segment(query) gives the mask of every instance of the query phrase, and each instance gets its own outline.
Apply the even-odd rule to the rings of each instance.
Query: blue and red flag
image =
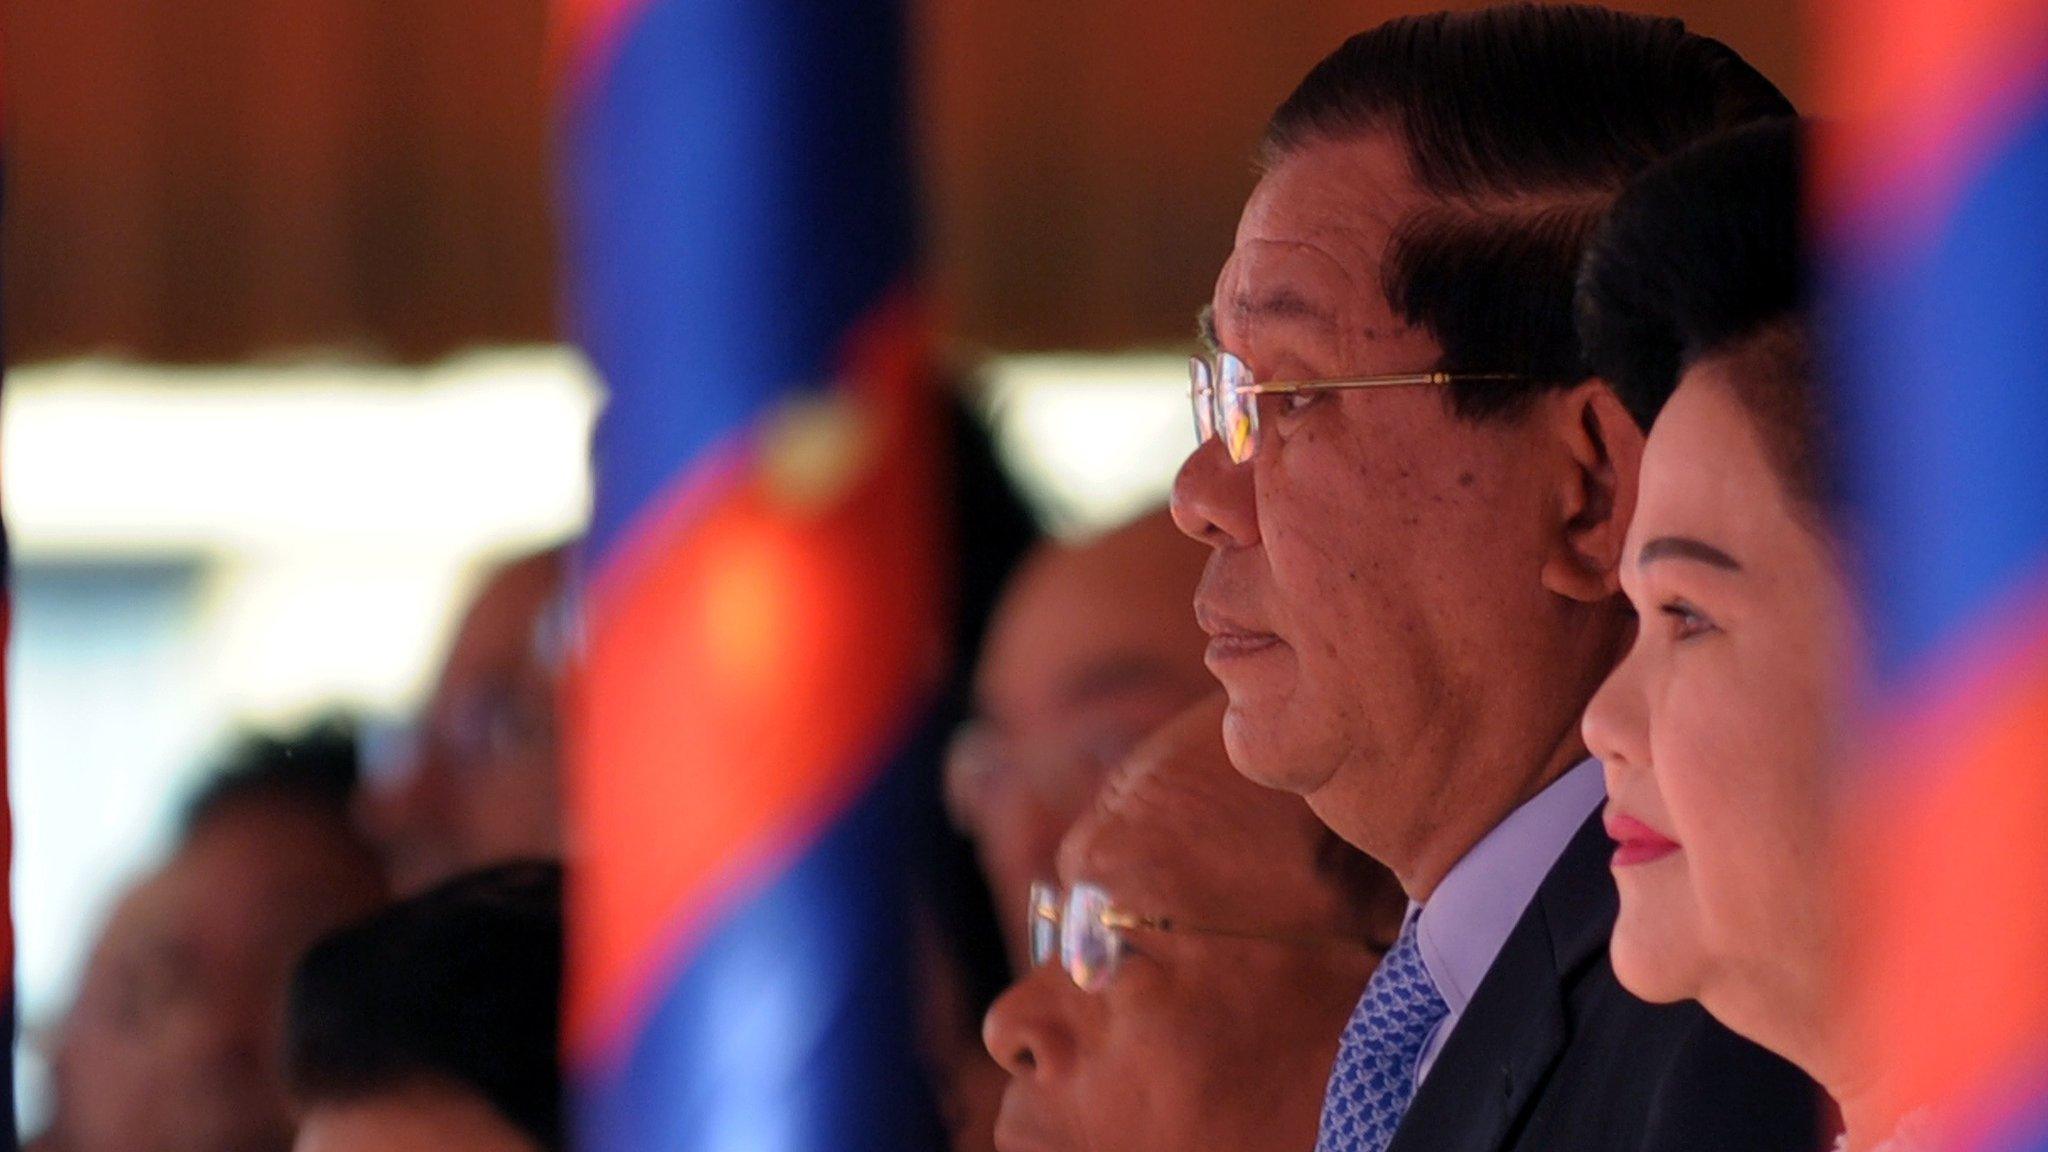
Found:
[[[1855,528],[1877,661],[1869,769],[1856,786],[1856,972],[1864,1018],[1893,1072],[1888,1089],[1897,1108],[1933,1105],[1953,1119],[1957,1149],[2048,1149],[2048,5],[2038,0],[1832,0],[1820,7],[1825,106],[1843,116],[1823,137],[1818,200]]]
[[[12,853],[11,808],[7,801],[6,770],[6,703],[8,699],[5,670],[11,661],[6,658],[11,636],[11,556],[4,524],[0,522],[0,988],[5,992],[4,1034],[0,1036],[0,1078],[6,1089],[0,1096],[0,1150],[11,1152],[18,1147],[17,1117],[15,1111],[13,1054],[18,1024],[14,973],[15,943],[13,927],[10,878]],[[0,188],[0,211],[4,211],[5,191]]]
[[[572,695],[571,799],[575,828],[567,1034],[578,1147],[588,1152],[665,1149],[761,1152],[916,1148],[933,1129],[913,1045],[909,946],[894,868],[901,839],[898,764],[943,677],[947,620],[935,401],[915,276],[912,177],[906,134],[906,22],[896,0],[804,4],[735,0],[580,0],[560,8],[556,58],[573,322],[610,395],[594,444],[596,500],[585,556],[585,658]]]

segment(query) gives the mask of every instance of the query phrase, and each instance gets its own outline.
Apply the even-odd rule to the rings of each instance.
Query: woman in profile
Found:
[[[1649,1001],[1696,999],[1726,1026],[1797,1064],[1834,1096],[1845,1128],[1837,1147],[1854,1152],[1921,1148],[1891,1112],[1876,1053],[1853,1043],[1840,990],[1830,836],[1832,771],[1842,719],[1862,660],[1851,587],[1828,495],[1827,423],[1816,394],[1800,241],[1801,129],[1789,121],[1748,128],[1702,144],[1647,171],[1620,200],[1595,241],[1580,280],[1580,331],[1591,365],[1651,427],[1622,570],[1622,586],[1641,617],[1634,647],[1590,705],[1583,734],[1605,767],[1620,909],[1610,953],[1622,984]]]

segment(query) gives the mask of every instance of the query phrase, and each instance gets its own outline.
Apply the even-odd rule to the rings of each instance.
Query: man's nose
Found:
[[[983,1024],[984,1046],[1000,1066],[1012,1076],[1044,1078],[1064,1075],[1072,1063],[1073,1047],[1071,1030],[1061,1015],[1062,997],[1053,982],[1066,980],[1063,971],[1052,965],[1028,970],[990,1006]]]
[[[1242,547],[1258,543],[1259,533],[1251,466],[1231,463],[1219,436],[1210,438],[1189,455],[1177,473],[1172,489],[1171,514],[1176,526],[1188,536],[1213,548]]]

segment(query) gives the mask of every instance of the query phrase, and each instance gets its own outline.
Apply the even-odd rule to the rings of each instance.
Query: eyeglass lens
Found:
[[[1258,429],[1256,394],[1250,391],[1254,382],[1248,366],[1238,357],[1229,353],[1219,353],[1212,363],[1207,357],[1190,358],[1190,395],[1199,442],[1204,443],[1221,433],[1229,456],[1234,463],[1244,463],[1253,454]]]
[[[1028,930],[1031,963],[1034,968],[1043,966],[1052,960],[1059,946],[1061,912],[1057,890],[1046,883],[1033,883],[1029,891],[1030,904]]]
[[[1104,988],[1113,974],[1121,951],[1121,936],[1109,921],[1111,905],[1106,893],[1092,884],[1079,884],[1067,893],[1063,902],[1054,887],[1039,882],[1030,888],[1030,929],[1031,959],[1034,967],[1044,966],[1057,952],[1062,968],[1081,990],[1093,992]]]

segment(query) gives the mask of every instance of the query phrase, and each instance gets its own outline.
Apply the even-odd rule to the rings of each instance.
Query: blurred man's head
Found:
[[[375,789],[366,795],[365,821],[384,856],[396,890],[414,893],[455,873],[510,859],[559,856],[562,849],[559,740],[556,717],[560,662],[564,654],[566,549],[557,548],[522,558],[493,572],[466,612],[412,740],[379,773]]]
[[[957,821],[974,838],[1001,914],[1022,906],[1030,883],[1050,877],[1059,839],[1091,801],[1106,772],[1152,730],[1215,685],[1201,666],[1202,638],[1189,607],[1204,557],[1159,512],[1081,544],[1042,544],[1013,577],[996,610],[975,676],[976,718],[958,734],[948,762],[948,797]],[[1012,957],[1022,957],[1022,936],[1011,932]]]
[[[189,807],[180,842],[166,863],[119,902],[94,951],[76,1003],[60,1030],[54,1055],[56,1106],[52,1141],[66,1152],[281,1152],[292,1139],[278,1053],[283,992],[292,967],[313,939],[378,907],[384,892],[375,859],[353,834],[347,817],[354,748],[340,733],[326,732],[295,743],[255,741]]]
[[[1583,757],[1574,720],[1628,639],[1632,624],[1613,575],[1632,501],[1643,432],[1610,390],[1583,371],[1572,324],[1573,279],[1588,235],[1632,171],[1719,128],[1790,111],[1781,94],[1730,50],[1672,20],[1579,6],[1527,4],[1399,18],[1353,38],[1315,67],[1273,117],[1263,144],[1264,175],[1247,204],[1208,312],[1213,382],[1234,384],[1260,426],[1242,436],[1242,408],[1184,464],[1175,487],[1175,517],[1213,552],[1198,602],[1214,671],[1231,696],[1225,731],[1233,760],[1252,778],[1302,794],[1348,840],[1388,863],[1418,899],[1506,813]],[[1249,383],[1342,383],[1355,386],[1243,392]]]
[[[458,877],[321,941],[306,957],[291,985],[288,1024],[288,1073],[301,1113],[296,1152],[554,1152],[564,1146],[558,1049],[563,957],[562,873],[555,863],[514,863]]]
[[[1381,951],[1397,932],[1405,903],[1391,876],[1326,830],[1298,797],[1259,788],[1233,771],[1221,747],[1221,698],[1178,717],[1133,755],[1060,847],[1057,896],[1031,911],[1051,954],[999,999],[984,1024],[987,1047],[1012,1075],[996,1133],[1002,1152],[1118,1152],[1156,1149],[1297,1152],[1314,1144],[1320,1107],[1341,1031]]]

